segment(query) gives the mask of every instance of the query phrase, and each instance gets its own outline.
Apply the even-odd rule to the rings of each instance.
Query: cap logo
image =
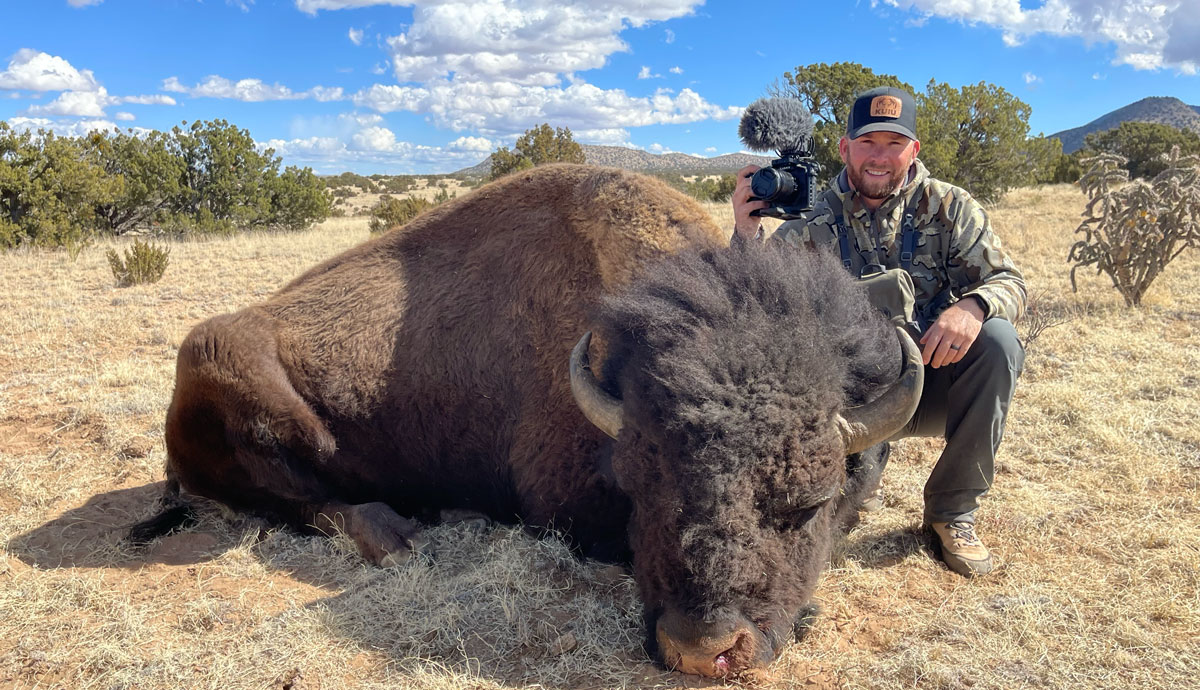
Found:
[[[896,118],[900,117],[902,108],[902,103],[900,99],[894,96],[886,95],[881,95],[872,99],[870,107],[870,117],[877,117]]]

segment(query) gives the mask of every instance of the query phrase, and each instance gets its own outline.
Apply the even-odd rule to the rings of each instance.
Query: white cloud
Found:
[[[396,146],[396,138],[392,131],[384,127],[374,126],[362,129],[353,136],[351,141],[357,150],[372,151],[393,151]]]
[[[1043,80],[1038,76],[1030,72],[1025,72],[1023,75],[1024,82],[1028,85],[1036,84],[1041,82]]]
[[[303,92],[295,92],[280,83],[268,84],[259,79],[251,78],[235,81],[216,75],[210,75],[201,82],[192,87],[185,86],[178,78],[173,76],[164,80],[162,90],[187,94],[193,97],[205,98],[231,99],[246,102],[257,102],[283,100],[295,100],[311,98],[322,102],[340,100],[344,97],[342,88],[317,86]]]
[[[712,154],[716,153],[718,149],[715,146],[705,147],[704,152],[708,154]]]
[[[68,121],[61,120],[57,121],[45,118],[30,118],[17,116],[9,118],[5,121],[14,129],[23,131],[27,130],[31,131],[39,129],[51,130],[60,136],[69,137],[82,137],[93,131],[107,131],[118,127],[114,122],[103,119],[92,119]],[[147,131],[140,129],[136,131]]]
[[[669,72],[673,74],[680,75],[684,72],[683,68],[677,66],[669,68]]]
[[[309,14],[315,14],[321,10],[334,10],[358,8],[376,5],[384,5],[405,6],[413,4],[413,0],[295,0],[295,4],[298,9]]]
[[[656,142],[648,146],[646,150],[652,153],[658,154],[673,153],[674,151],[667,147],[663,145]]]
[[[173,106],[177,104],[174,98],[160,94],[152,95],[129,96],[119,99],[124,103],[129,103],[145,105],[168,105]]]
[[[12,57],[6,70],[0,73],[0,89],[21,89],[33,91],[63,91],[67,90],[88,91],[95,90],[99,86],[91,70],[77,70],[66,59],[30,49],[21,49]]]
[[[374,85],[351,96],[355,105],[386,113],[401,111],[431,114],[435,124],[457,130],[474,130],[484,134],[503,136],[521,132],[536,123],[545,121],[574,129],[601,129],[664,124],[682,124],[710,119],[727,120],[741,116],[740,107],[723,107],[711,104],[693,90],[685,88],[676,95],[667,89],[659,89],[650,97],[634,97],[619,89],[605,90],[583,82],[555,88],[525,87],[509,83],[443,81],[424,87]]]
[[[1196,13],[1195,0],[1045,0],[1038,7],[1025,9],[1018,0],[883,0],[888,4],[903,9],[911,9],[926,15],[990,25],[1002,29],[1005,45],[1017,46],[1027,37],[1039,34],[1080,38],[1089,43],[1113,43],[1116,53],[1114,63],[1129,65],[1137,69],[1154,69],[1171,68],[1185,74],[1195,74],[1200,66],[1200,13]]]
[[[363,40],[364,32],[363,30],[357,29],[351,27],[348,34],[350,41],[356,45],[361,45]]]
[[[463,80],[503,80],[521,84],[549,86],[559,83],[560,75],[603,67],[611,54],[630,50],[618,35],[625,29],[690,14],[703,0],[607,0],[603,2],[576,1],[555,3],[544,0],[413,0],[413,23],[405,33],[388,38],[395,76],[401,81],[425,82],[451,75]]]
[[[226,0],[226,4],[232,6],[239,8],[244,13],[248,13],[250,10],[250,6],[253,5],[255,0]]]
[[[500,146],[487,138],[468,136],[464,136],[456,139],[449,144],[447,148],[453,151],[459,151],[488,154]]]
[[[384,75],[387,71],[387,65],[383,63],[377,63],[371,68],[371,73],[377,75]]]
[[[343,171],[356,164],[367,164],[386,168],[389,172],[408,173],[448,172],[477,164],[493,149],[484,150],[462,145],[462,137],[445,146],[425,146],[388,138],[386,134],[375,132],[375,140],[367,133],[348,144],[338,137],[314,137],[290,139],[274,139],[257,143],[260,148],[272,148],[275,153],[288,159],[290,164],[297,163],[332,172]],[[370,148],[377,145],[383,148]]]
[[[125,112],[117,112],[114,117],[118,121],[132,121],[137,118],[131,113]]]
[[[1102,80],[1106,79],[1106,76],[1104,76],[1097,72],[1092,75],[1092,79],[1095,80]]]
[[[307,92],[312,98],[319,102],[339,101],[344,99],[344,91],[342,87],[331,87],[315,86]]]
[[[675,32],[669,29],[665,29],[665,40],[664,38],[665,43],[670,44],[674,43],[675,39]]]
[[[85,7],[91,5],[100,4],[104,0],[67,0],[68,4],[74,7]]]
[[[121,99],[108,96],[105,88],[101,86],[94,91],[65,91],[56,99],[45,105],[32,105],[25,111],[32,115],[49,115],[102,118],[106,115],[104,110],[107,106],[120,103]]]
[[[577,142],[587,144],[632,147],[629,131],[623,128],[603,128],[601,129],[581,129],[572,131],[573,137]]]
[[[637,76],[637,79],[661,78],[661,74],[652,74],[650,67],[646,66],[642,66]]]

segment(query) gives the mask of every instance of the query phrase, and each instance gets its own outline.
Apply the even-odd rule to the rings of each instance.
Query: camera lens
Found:
[[[771,168],[763,168],[756,172],[751,179],[751,191],[755,197],[768,201],[777,199],[790,197],[796,191],[796,184],[794,178],[786,172]]]

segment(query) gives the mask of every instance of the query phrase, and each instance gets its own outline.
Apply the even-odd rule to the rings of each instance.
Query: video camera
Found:
[[[820,173],[820,166],[812,156],[812,138],[813,124],[810,112],[795,99],[785,98],[759,99],[747,107],[739,126],[739,135],[747,147],[756,151],[775,150],[780,157],[772,161],[771,166],[762,168],[753,174],[751,181],[752,200],[763,200],[769,203],[768,207],[752,212],[756,216],[768,216],[786,220],[802,218],[815,204],[817,179]]]

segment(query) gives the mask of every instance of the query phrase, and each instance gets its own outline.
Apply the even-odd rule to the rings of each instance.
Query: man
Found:
[[[904,90],[883,86],[857,96],[839,150],[845,166],[805,220],[786,221],[772,237],[794,244],[837,252],[855,276],[869,263],[889,269],[902,267],[913,277],[918,315],[923,332],[920,342],[926,367],[924,392],[918,409],[905,429],[895,437],[943,435],[947,443],[924,488],[924,524],[936,535],[935,544],[947,566],[966,577],[985,574],[993,568],[992,556],[974,531],[978,501],[992,485],[994,457],[1002,436],[1007,412],[1025,356],[1012,323],[1024,310],[1026,294],[1023,278],[994,235],[984,209],[965,190],[932,178],[918,158],[914,98]],[[759,220],[750,213],[768,204],[750,200],[749,177],[757,168],[750,166],[740,171],[733,199],[736,233],[744,240],[763,236]],[[911,215],[910,246],[903,246],[904,218]]]

